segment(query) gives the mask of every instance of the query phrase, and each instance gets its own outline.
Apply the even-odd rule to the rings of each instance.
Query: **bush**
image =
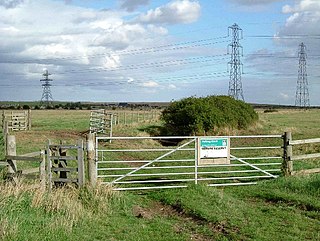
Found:
[[[258,120],[258,115],[250,105],[242,101],[236,100],[227,96],[210,96],[201,98],[191,97],[173,102],[162,112],[161,119],[165,122],[162,135],[190,135],[199,133],[216,132],[219,128],[244,129]]]

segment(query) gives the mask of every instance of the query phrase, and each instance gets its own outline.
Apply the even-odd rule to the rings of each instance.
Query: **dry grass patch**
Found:
[[[14,221],[9,221],[8,218],[4,217],[0,219],[0,240],[8,240],[13,239],[14,235],[17,231],[18,230],[18,226],[16,222]]]

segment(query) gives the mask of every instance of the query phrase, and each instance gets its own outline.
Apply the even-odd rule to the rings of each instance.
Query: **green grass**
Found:
[[[185,215],[197,220],[202,220],[206,226],[213,226],[224,230],[214,234],[214,239],[222,239],[227,238],[233,240],[305,240],[307,239],[316,240],[320,238],[320,213],[319,199],[320,195],[319,187],[320,181],[320,176],[313,176],[311,177],[286,179],[282,178],[271,182],[263,182],[257,186],[218,189],[200,185],[191,187],[187,189],[173,190],[159,192],[149,193],[150,197],[166,204],[174,207]]]
[[[78,190],[71,188],[55,190],[51,193],[41,191],[37,185],[21,184],[15,187],[0,184],[0,240],[320,240],[320,175],[315,175],[286,178],[282,177],[274,180],[260,181],[258,185],[238,187],[216,188],[199,185],[183,189],[131,192],[114,192],[104,186],[94,190],[88,187]],[[15,132],[19,154],[36,151],[45,147],[48,139],[57,142],[63,140],[75,144],[78,139],[84,139],[84,134],[89,128],[89,111],[41,110],[32,112],[33,130],[24,132]],[[281,110],[271,113],[260,113],[260,123],[245,131],[237,132],[233,134],[281,134],[285,131],[292,131],[294,139],[319,137],[320,127],[316,122],[320,117],[320,110],[301,111],[291,110],[292,111]],[[114,130],[114,136],[147,136],[151,126],[157,126],[162,123],[147,123],[130,126],[118,125]],[[298,169],[319,167],[319,160],[295,162],[294,167]],[[311,154],[320,150],[318,145],[298,146],[293,152],[300,153],[307,152]],[[256,145],[260,143],[247,141],[236,143],[240,145]],[[158,146],[158,143],[142,142],[136,145]],[[147,153],[132,155],[136,158],[148,158]],[[268,139],[268,145],[281,145]],[[0,148],[1,156],[4,150]],[[116,142],[111,144],[118,146]]]
[[[293,139],[308,138],[315,138],[319,137],[320,127],[316,120],[320,119],[320,111],[316,109],[312,109],[310,110],[279,110],[278,112],[268,113],[260,113],[259,116],[263,126],[261,128],[264,133],[276,133],[280,134],[286,131],[292,131],[292,135]]]

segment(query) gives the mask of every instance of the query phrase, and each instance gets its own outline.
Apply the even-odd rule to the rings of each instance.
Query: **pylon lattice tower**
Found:
[[[46,78],[39,80],[44,83],[42,85],[43,91],[41,99],[41,105],[45,105],[48,106],[53,103],[52,102],[53,100],[50,87],[53,86],[49,83],[54,80],[50,79],[49,80],[49,75],[52,75],[50,74],[49,74],[48,70],[44,70],[46,71],[43,74],[43,76]]]
[[[228,54],[230,53],[231,55],[231,59],[228,63],[230,66],[230,75],[229,86],[228,95],[233,97],[235,99],[239,99],[244,100],[242,86],[241,78],[242,70],[242,65],[240,57],[243,55],[242,45],[241,47],[239,40],[243,38],[243,35],[242,30],[236,23],[234,24],[228,28],[228,32],[229,34],[231,30],[232,36],[232,41],[233,42],[228,45]],[[231,54],[229,50],[231,47]],[[241,49],[241,54],[240,52]]]
[[[309,96],[308,86],[307,75],[306,62],[307,56],[306,51],[306,47],[304,43],[299,44],[299,65],[298,76],[296,94],[295,105],[299,107],[306,107],[304,108],[310,107]]]

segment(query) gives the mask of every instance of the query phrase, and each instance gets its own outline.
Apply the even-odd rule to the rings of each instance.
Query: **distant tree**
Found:
[[[23,105],[22,109],[26,110],[30,109],[30,106],[25,104],[26,105]]]

